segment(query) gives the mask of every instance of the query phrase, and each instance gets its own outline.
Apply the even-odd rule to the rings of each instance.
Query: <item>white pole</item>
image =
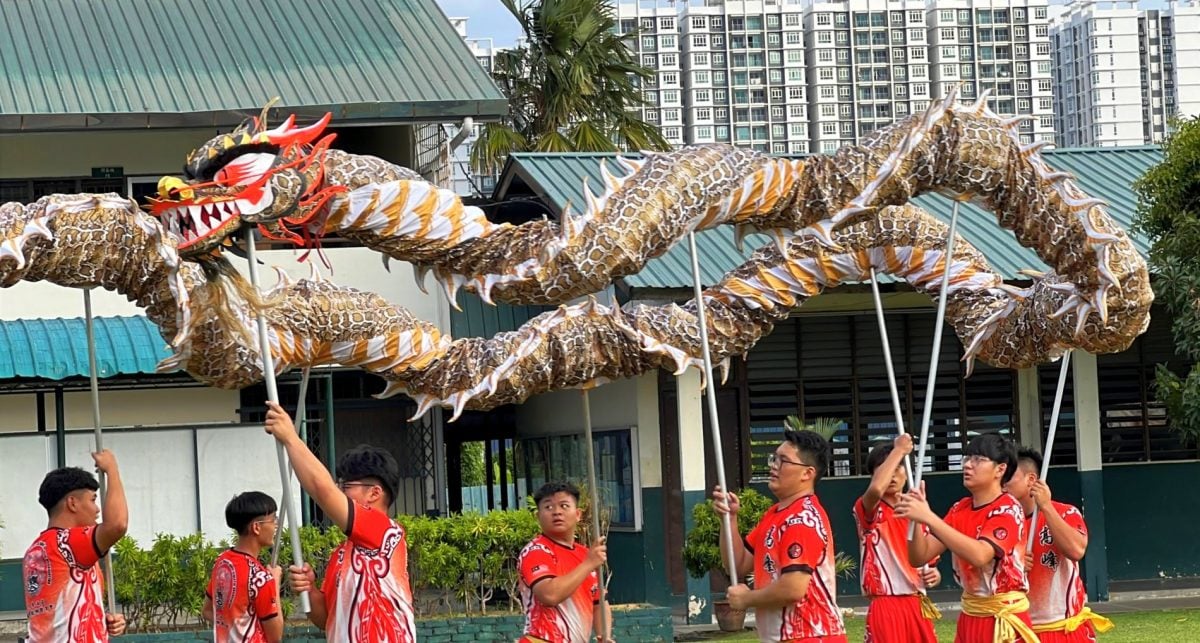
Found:
[[[601,526],[600,515],[601,509],[595,465],[590,410],[590,402],[588,390],[584,389],[582,395],[588,480],[590,492],[592,532],[594,541],[601,537]],[[606,606],[605,565],[597,570],[598,586],[598,606],[599,612],[597,618],[598,630],[596,634],[597,640],[606,640]],[[587,543],[588,547],[593,543]]]
[[[723,492],[728,494],[732,491],[727,487],[724,466],[723,451],[718,418],[716,394],[716,384],[707,333],[706,307],[703,299],[695,235],[694,231],[689,233],[689,241],[694,292],[694,297],[696,302],[703,361],[705,370],[706,392],[709,414],[709,425],[715,457],[717,481]],[[739,583],[732,540],[738,536],[733,529],[733,517],[729,514],[724,514],[721,527],[728,536],[726,556],[728,562],[728,572],[731,584]]]
[[[89,288],[82,292],[84,297],[86,336],[88,353],[90,384],[95,448],[97,452],[103,451],[102,427],[99,402],[98,373],[94,327],[94,321]],[[110,615],[116,612],[114,575],[110,550],[105,556],[103,568],[105,576],[107,610]],[[106,485],[106,475],[102,472],[98,472],[99,492],[102,504],[107,498]]]
[[[870,269],[870,277],[882,347],[891,395],[898,436],[904,434],[906,430],[899,398],[892,358],[881,298],[877,282],[876,272],[873,265]],[[910,487],[913,483],[913,470],[910,457],[906,456],[903,461],[906,473],[906,480]]]
[[[289,509],[286,513],[288,526],[293,553],[293,563],[300,568],[304,565],[300,539],[298,515],[290,509],[292,505],[292,495],[290,481],[290,468],[283,445],[276,441],[276,449],[282,489],[282,504]],[[266,320],[259,313],[256,317],[263,366],[264,379],[269,400],[277,404],[279,400],[273,359],[267,334]],[[257,261],[255,255],[255,241],[252,228],[246,228],[246,249],[250,282],[258,293]],[[302,592],[299,596],[300,612],[307,614],[311,609],[308,592]]]
[[[1061,359],[1060,371],[1045,447],[1043,454],[1043,460],[1039,479],[1045,480],[1047,476],[1060,415],[1060,411],[1065,389],[1065,385],[1072,351],[1068,350]],[[1037,532],[1036,526],[1038,510],[1035,504],[1030,523],[1031,527],[1027,542],[1027,553],[1032,551],[1034,536]]]
[[[919,488],[921,480],[931,418],[933,397],[941,346],[950,275],[952,263],[960,201],[954,200],[953,207],[943,259],[944,268],[941,283],[941,290],[936,314],[932,349],[925,396],[918,450],[912,487]],[[916,522],[910,522],[909,539],[914,539],[916,532]]]
[[[305,367],[302,371],[302,375],[299,388],[298,399],[294,420],[294,425],[299,428],[306,422],[306,394],[309,382],[310,374],[310,367]],[[283,530],[277,525],[274,540],[271,558],[271,566],[277,566],[281,540]],[[280,511],[282,517],[290,516],[292,509],[289,505],[283,504]]]

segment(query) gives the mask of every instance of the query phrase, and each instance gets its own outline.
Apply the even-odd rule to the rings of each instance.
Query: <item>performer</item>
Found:
[[[906,433],[899,435],[893,442],[876,445],[868,455],[867,468],[872,477],[868,487],[853,507],[860,547],[861,570],[860,577],[863,594],[870,599],[866,620],[866,642],[884,642],[933,643],[937,641],[932,621],[941,617],[926,594],[926,588],[938,585],[941,579],[936,558],[917,568],[909,564],[907,552],[909,521],[896,517],[895,509],[908,476],[902,462],[913,449],[912,437]]]
[[[301,486],[317,503],[333,523],[345,532],[348,539],[332,553],[321,588],[317,590],[314,570],[309,565],[289,567],[291,587],[297,592],[309,591],[311,601],[310,622],[325,630],[328,641],[342,643],[404,643],[416,640],[411,593],[407,569],[407,543],[405,530],[387,514],[399,484],[399,468],[391,454],[376,447],[361,445],[347,452],[338,462],[336,483],[324,466],[299,438],[289,415],[275,403],[267,401],[266,430],[284,445]]]
[[[269,495],[258,491],[250,491],[235,496],[225,507],[226,523],[238,536],[236,544],[216,558],[203,608],[204,617],[214,622],[214,637],[218,643],[277,643],[283,639],[284,619],[280,612],[279,595],[281,568],[264,566],[259,560],[260,553],[271,546],[278,525],[277,504]]]
[[[732,608],[742,610],[754,608],[759,639],[765,642],[798,641],[817,643],[845,643],[847,639],[841,614],[836,604],[835,552],[828,517],[815,494],[815,484],[829,465],[828,443],[813,431],[785,431],[785,439],[769,458],[769,488],[778,500],[745,539],[732,539],[735,567],[740,579],[753,570],[755,590],[737,582],[728,589],[727,598]],[[730,514],[734,533],[738,533],[737,518],[740,502],[736,495],[717,487],[713,493],[714,508],[719,515]],[[727,558],[729,534],[722,530],[721,556]]]
[[[597,643],[611,643],[612,613],[605,604],[604,622],[606,631],[601,632],[599,618],[601,613],[593,608],[600,598],[597,571],[606,561],[606,546],[602,540],[595,541],[590,548],[575,542],[575,529],[582,516],[578,504],[581,492],[571,483],[551,482],[542,486],[534,495],[541,534],[525,546],[519,556],[520,592],[526,615],[524,636],[519,643],[587,643],[595,631]]]
[[[1016,499],[1001,489],[1016,472],[1016,449],[1010,441],[995,432],[974,437],[963,452],[963,484],[970,494],[956,503],[942,520],[929,508],[923,485],[903,495],[895,514],[929,527],[929,533],[917,535],[908,545],[909,563],[918,565],[950,549],[956,579],[963,588],[962,607],[955,639],[956,643],[1016,642],[1033,643],[1038,640],[1031,627],[1024,563],[1024,513]]]
[[[1096,641],[1096,633],[1110,630],[1113,626],[1110,620],[1091,611],[1087,604],[1086,591],[1080,573],[1079,563],[1087,550],[1088,532],[1082,513],[1073,505],[1052,501],[1050,487],[1039,477],[1044,458],[1038,451],[1023,447],[1018,450],[1018,472],[1005,487],[1006,491],[1020,501],[1026,516],[1026,531],[1033,540],[1033,550],[1025,559],[1029,583],[1030,618],[1042,643],[1064,643]],[[1030,520],[1036,520],[1037,528],[1032,528]],[[1032,517],[1036,505],[1037,517]]]
[[[123,633],[126,626],[123,614],[104,614],[102,579],[97,564],[107,552],[127,532],[128,520],[127,504],[115,456],[107,449],[91,454],[97,469],[107,476],[107,496],[104,500],[103,522],[99,522],[101,510],[97,502],[99,483],[92,474],[76,467],[59,468],[48,473],[40,486],[38,501],[48,512],[49,524],[26,551],[23,560],[23,581],[28,622],[28,643],[57,643],[63,641],[98,642]]]

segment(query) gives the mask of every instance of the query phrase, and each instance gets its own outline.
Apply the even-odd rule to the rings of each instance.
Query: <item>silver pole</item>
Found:
[[[932,349],[923,410],[919,444],[912,487],[919,488],[922,476],[932,409],[932,402],[936,381],[937,369],[939,360],[950,276],[960,202],[955,199],[943,259],[944,266],[941,284],[941,290],[936,314]],[[914,539],[916,532],[916,522],[910,522],[909,540]]]
[[[310,374],[310,367],[305,367],[302,371],[302,376],[299,388],[299,394],[294,421],[295,426],[301,427],[306,420],[306,395]],[[278,525],[274,536],[274,540],[271,558],[271,566],[277,566],[281,540],[283,530]],[[291,508],[285,504],[281,509],[281,514],[285,517],[290,516]]]
[[[1068,350],[1061,359],[1060,371],[1045,447],[1043,454],[1043,460],[1039,479],[1045,480],[1047,476],[1060,415],[1060,411],[1065,389],[1065,385],[1072,351]],[[1031,527],[1027,542],[1027,553],[1032,551],[1034,536],[1037,532],[1036,527],[1038,509],[1035,503],[1030,523]]]
[[[590,402],[588,390],[584,389],[582,395],[588,479],[591,496],[591,516],[593,539],[599,540],[601,532],[600,513],[601,509],[595,465],[590,410]],[[606,617],[605,610],[606,604],[605,565],[597,570],[599,596],[598,612],[598,621],[599,630],[596,634],[597,640],[606,640]]]
[[[694,296],[697,306],[697,314],[706,382],[706,392],[709,414],[709,425],[714,451],[718,484],[727,495],[731,490],[727,487],[724,466],[723,451],[718,419],[715,380],[707,333],[706,307],[703,299],[695,235],[694,231],[689,233],[689,241],[694,292]],[[731,584],[737,584],[739,579],[734,558],[733,540],[737,535],[733,529],[733,517],[729,514],[724,514],[722,522],[722,528],[728,536],[726,556],[728,560],[728,571]]]
[[[892,358],[890,350],[890,344],[884,316],[882,302],[878,286],[875,268],[871,266],[870,271],[870,277],[882,347],[891,395],[898,435],[906,434],[906,430],[900,403]],[[903,463],[907,474],[906,479],[910,487],[913,483],[913,470],[910,456],[905,456]]]
[[[94,332],[94,321],[89,288],[82,292],[84,297],[86,336],[88,353],[90,384],[95,448],[97,452],[103,450],[102,426],[99,402],[98,371],[96,353],[96,344]],[[103,567],[105,578],[107,609],[109,614],[116,614],[115,585],[110,549],[105,555]],[[107,499],[106,484],[106,475],[102,472],[98,472],[99,492],[102,504]]]
[[[293,563],[301,568],[304,564],[301,546],[298,519],[295,512],[290,510],[292,503],[292,494],[290,482],[290,468],[283,445],[276,440],[276,449],[282,489],[282,504],[287,508],[287,520],[293,554]],[[259,313],[256,317],[260,349],[262,358],[264,379],[269,400],[277,405],[279,399],[273,358],[267,333],[266,320]],[[254,289],[258,292],[257,262],[255,255],[255,241],[252,228],[246,228],[246,248],[249,277]],[[300,612],[307,614],[311,609],[308,592],[302,592],[299,596]]]

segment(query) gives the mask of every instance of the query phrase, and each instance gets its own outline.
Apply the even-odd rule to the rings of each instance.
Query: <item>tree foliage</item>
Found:
[[[1165,306],[1172,316],[1176,353],[1193,363],[1189,372],[1181,374],[1159,364],[1156,376],[1156,395],[1166,406],[1172,425],[1188,440],[1200,439],[1200,368],[1196,364],[1200,359],[1200,118],[1174,121],[1174,131],[1163,145],[1164,159],[1134,184],[1139,201],[1135,226],[1151,239],[1150,264],[1155,277],[1153,284],[1157,302]]]
[[[509,100],[509,115],[503,122],[484,124],[472,151],[472,165],[478,170],[494,174],[510,153],[521,151],[556,152],[580,151],[599,152],[670,148],[657,127],[642,120],[630,110],[645,103],[640,90],[641,82],[653,78],[654,72],[640,65],[626,44],[637,33],[618,34],[614,6],[605,0],[501,0],[521,26],[526,44],[497,54],[491,76]]]

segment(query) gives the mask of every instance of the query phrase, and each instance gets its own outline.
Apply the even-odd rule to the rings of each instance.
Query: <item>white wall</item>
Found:
[[[225,505],[232,496],[245,490],[262,490],[279,500],[281,491],[274,442],[257,426],[235,426],[226,428],[170,429],[147,431],[111,431],[105,434],[105,445],[117,455],[130,509],[130,536],[145,545],[159,533],[186,535],[200,530],[213,541],[229,537],[223,515]],[[37,491],[46,472],[56,467],[55,443],[52,435],[0,436],[0,479],[5,493],[0,494],[0,514],[6,527],[0,529],[0,555],[6,558],[18,557],[46,525],[47,515],[37,501]],[[67,435],[67,465],[92,470],[92,433],[80,432]],[[293,477],[293,490],[298,489]]]
[[[239,392],[205,387],[183,388],[100,391],[101,420],[105,426],[120,427],[189,425],[238,422]],[[0,433],[36,431],[37,427],[37,394],[0,395]],[[93,425],[90,393],[86,391],[69,392],[64,395],[66,429],[90,429]],[[53,393],[44,395],[46,430],[52,432],[56,429]]]

